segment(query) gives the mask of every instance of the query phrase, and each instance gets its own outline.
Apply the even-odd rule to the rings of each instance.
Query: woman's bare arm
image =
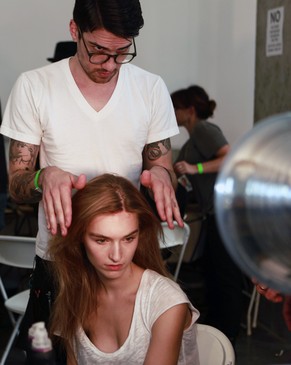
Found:
[[[154,324],[152,330],[152,334],[150,343],[145,360],[144,365],[177,365],[184,329],[188,326],[191,321],[191,315],[187,303],[183,304],[180,304],[173,307],[168,310],[159,317]]]

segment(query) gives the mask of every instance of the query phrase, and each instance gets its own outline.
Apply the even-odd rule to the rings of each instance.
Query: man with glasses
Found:
[[[173,219],[183,226],[175,195],[176,178],[173,170],[170,137],[179,133],[170,97],[164,83],[160,78],[129,63],[137,55],[135,39],[144,23],[139,0],[76,0],[70,27],[72,39],[77,43],[77,52],[75,56],[23,74],[18,78],[8,101],[1,132],[11,138],[10,151],[10,195],[20,203],[39,201],[39,226],[36,249],[36,266],[32,282],[33,321],[47,320],[50,304],[54,297],[51,281],[46,282],[44,273],[49,273],[49,258],[46,254],[49,239],[59,231],[65,236],[71,221],[71,194],[73,189],[82,189],[87,180],[106,172],[115,173],[128,178],[137,186],[141,185],[149,191],[161,219],[167,221],[169,226],[173,228]],[[35,163],[39,153],[41,170],[35,171]]]

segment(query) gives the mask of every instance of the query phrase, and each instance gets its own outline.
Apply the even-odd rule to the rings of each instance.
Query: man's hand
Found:
[[[148,189],[152,192],[152,196],[155,202],[158,213],[162,221],[167,221],[169,228],[174,228],[173,219],[175,219],[179,226],[183,227],[183,220],[181,217],[179,207],[176,198],[175,193],[169,174],[166,169],[161,166],[154,166],[149,170],[145,170],[142,172],[140,180],[142,185]]]
[[[86,181],[86,176],[83,174],[76,176],[70,173],[64,171],[56,167],[47,167],[41,171],[39,179],[39,185],[41,186],[43,193],[42,197],[48,230],[54,235],[57,233],[57,225],[60,226],[61,233],[64,237],[67,233],[67,230],[71,223],[72,215],[72,190],[77,189],[78,190],[84,188]]]

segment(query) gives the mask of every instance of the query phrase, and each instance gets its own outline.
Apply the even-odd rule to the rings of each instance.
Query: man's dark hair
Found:
[[[112,33],[118,36],[126,38],[138,36],[140,28],[145,24],[142,16],[142,12],[139,0],[76,0],[73,12],[73,19],[78,26],[81,32],[92,32],[95,30],[103,28]]]

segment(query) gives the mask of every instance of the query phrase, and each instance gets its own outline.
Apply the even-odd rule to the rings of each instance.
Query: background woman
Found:
[[[59,334],[64,341],[68,356],[68,364],[119,364],[143,364],[150,365],[199,364],[194,324],[199,315],[179,286],[168,277],[160,254],[158,238],[161,233],[160,223],[140,192],[126,179],[114,175],[106,174],[94,179],[75,194],[72,200],[73,219],[66,237],[59,236],[51,242],[50,253],[54,262],[59,291],[53,310],[51,332]]]
[[[180,176],[185,174],[192,186],[192,191],[187,194],[188,202],[197,204],[205,219],[203,226],[205,235],[204,262],[208,309],[205,323],[214,326],[226,334],[233,344],[239,331],[242,311],[242,274],[228,254],[220,237],[217,227],[214,214],[214,187],[218,171],[230,147],[224,135],[218,126],[208,121],[208,118],[212,117],[217,103],[211,99],[202,87],[195,85],[185,89],[178,90],[171,95],[176,114],[178,125],[186,128],[190,136],[189,140],[185,143],[180,152],[174,167],[176,174]]]

